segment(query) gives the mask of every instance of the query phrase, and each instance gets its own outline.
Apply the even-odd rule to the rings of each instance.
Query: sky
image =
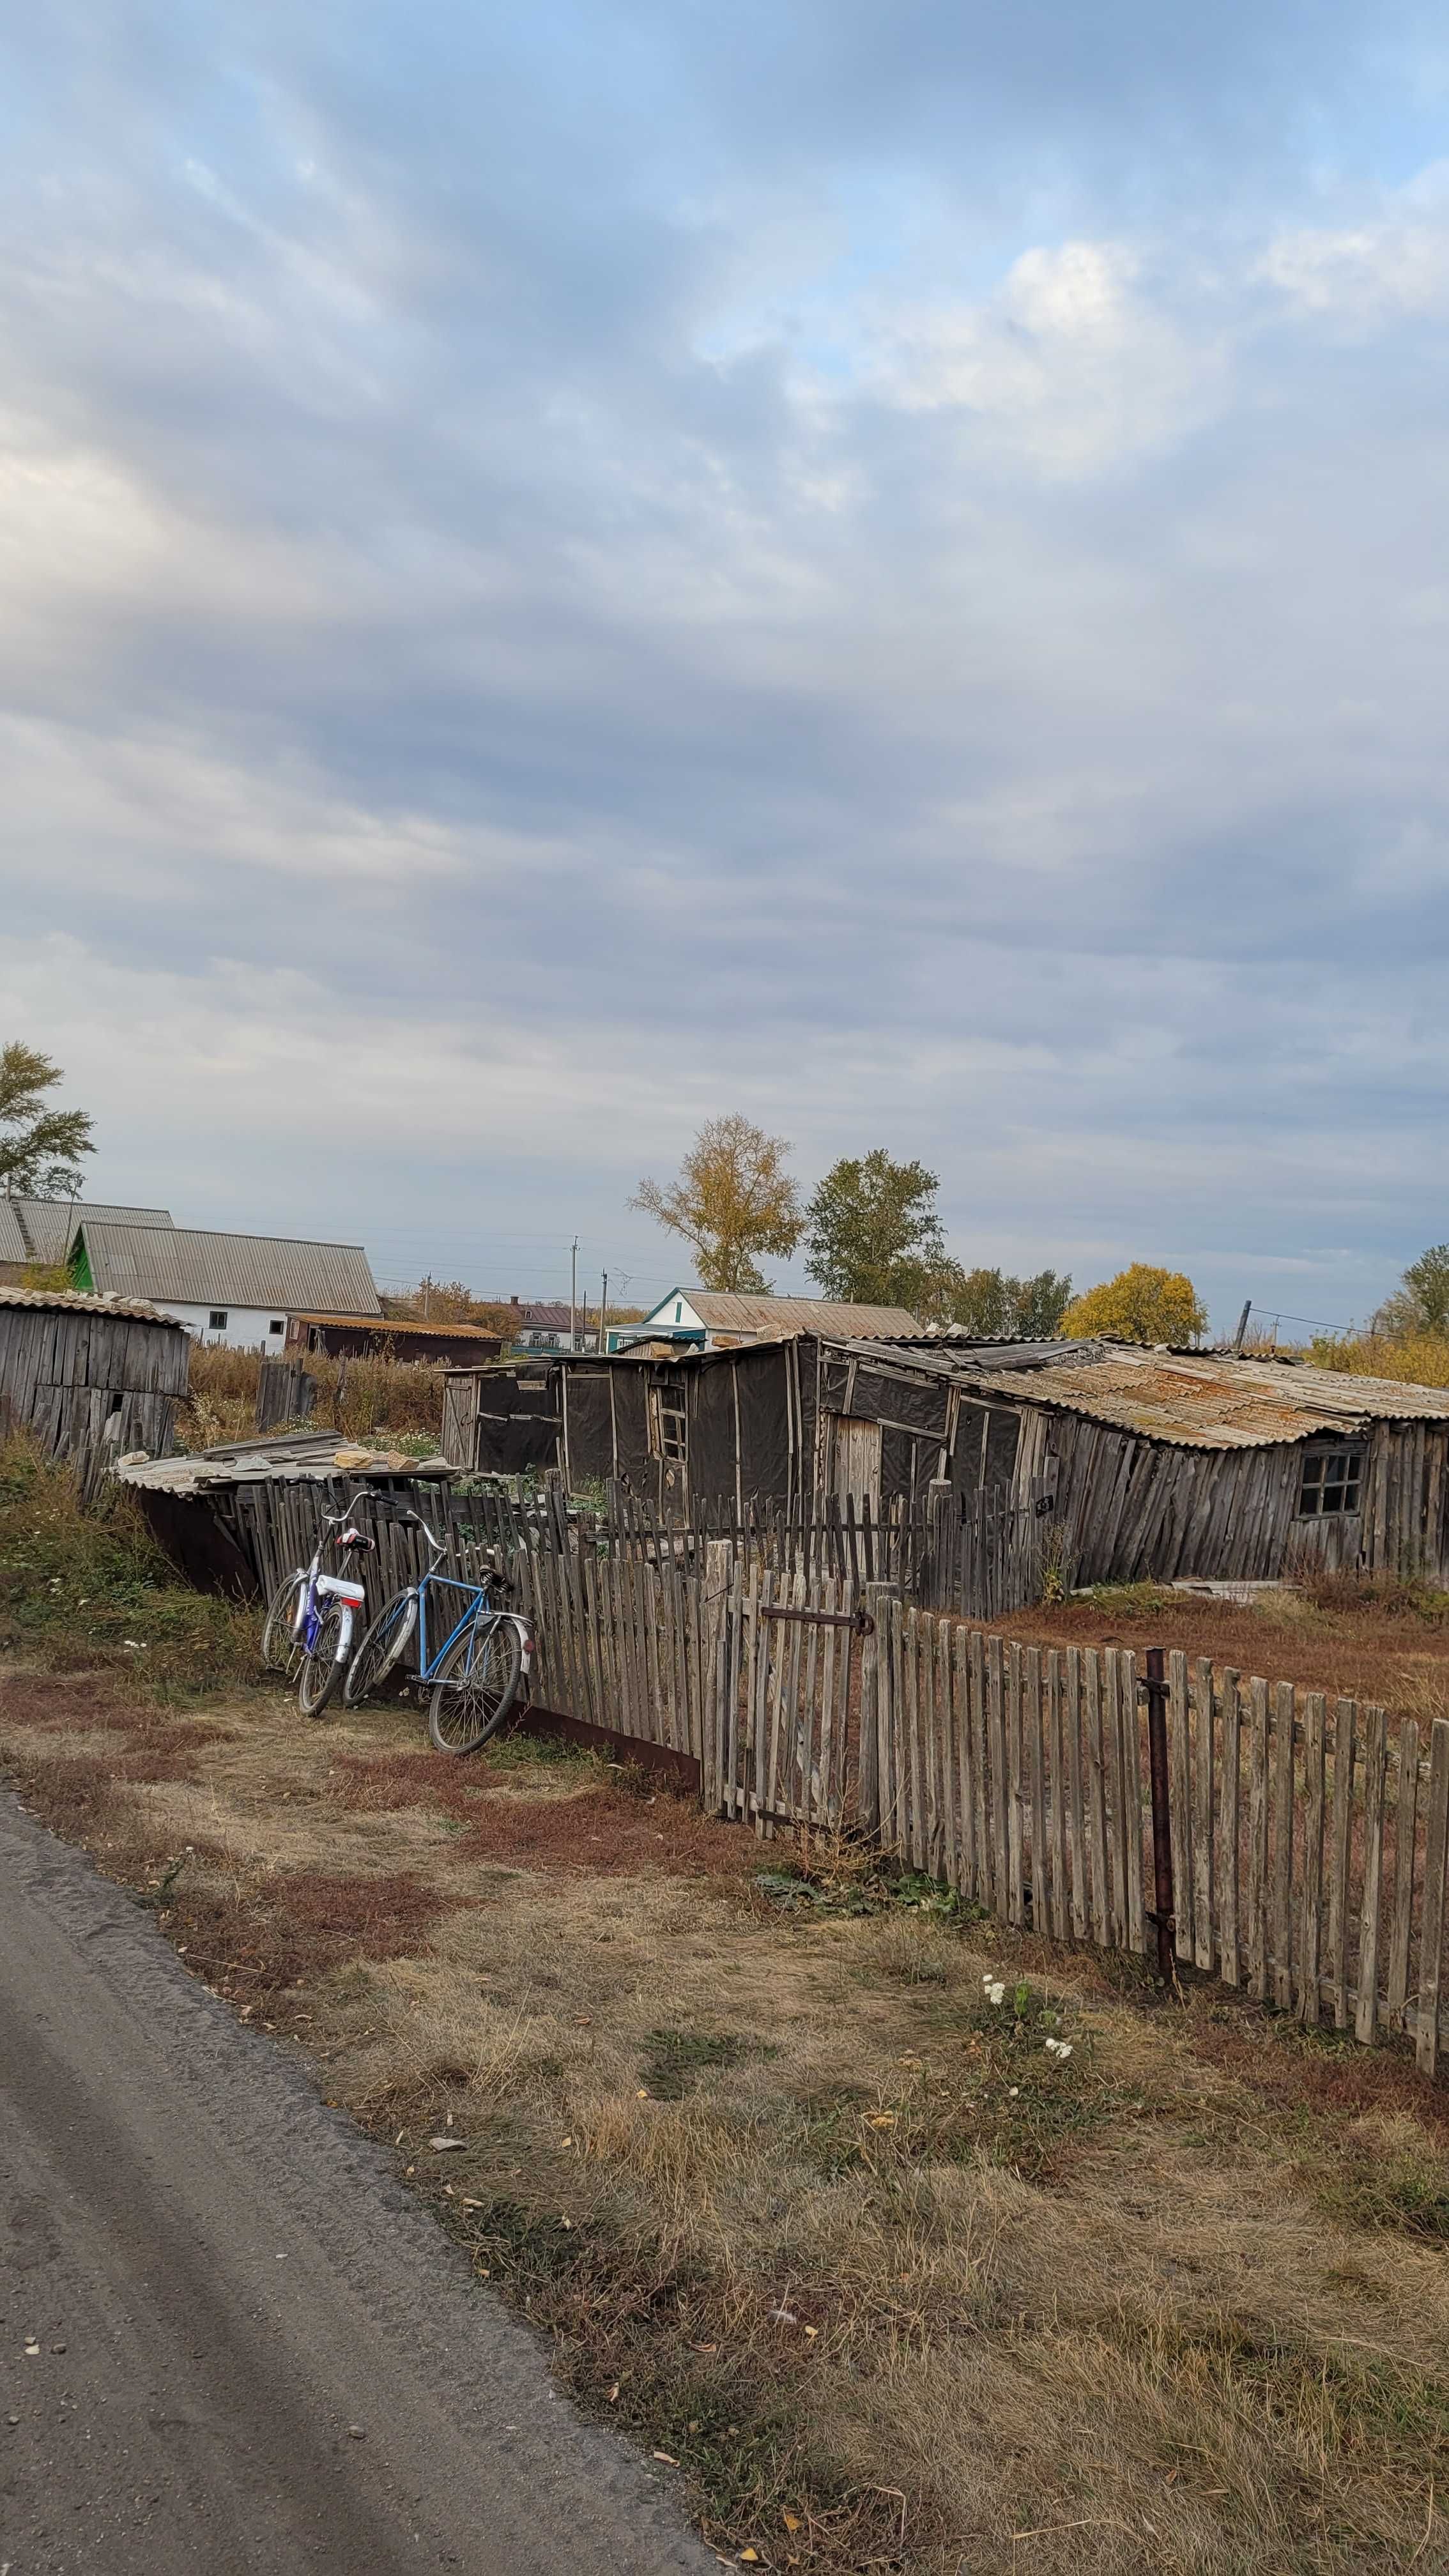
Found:
[[[642,1174],[669,1178],[703,1119],[738,1109],[791,1141],[801,1184],[875,1144],[930,1164],[957,1256],[1094,1282],[1135,1258],[1187,1268],[1222,1326],[1243,1302],[1338,1325],[1368,1313],[1419,1249],[1449,1234],[1443,1179],[1449,910],[1449,19],[1416,0],[1221,0],[1209,11],[1127,0],[557,0],[460,6],[7,0],[0,105],[0,1033],[46,1048],[97,1125],[91,1195],[168,1204],[179,1222],[363,1240],[382,1283],[462,1275],[482,1294],[566,1294],[575,1235],[582,1282],[645,1304],[691,1271],[690,1256],[627,1204]]]

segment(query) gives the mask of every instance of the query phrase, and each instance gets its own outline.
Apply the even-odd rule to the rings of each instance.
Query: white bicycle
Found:
[[[375,1552],[375,1542],[354,1524],[358,1497],[342,1513],[325,1515],[311,1563],[283,1579],[269,1605],[260,1646],[263,1665],[297,1681],[298,1703],[303,1715],[319,1716],[336,1694],[350,1658],[357,1611],[365,1607],[365,1585],[352,1574],[323,1573],[322,1557],[329,1545],[335,1545],[344,1564],[355,1563],[363,1554]]]

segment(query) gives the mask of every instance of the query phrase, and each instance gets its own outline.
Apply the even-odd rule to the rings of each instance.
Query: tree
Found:
[[[39,1197],[77,1192],[81,1178],[80,1157],[94,1151],[90,1117],[82,1111],[46,1107],[45,1096],[62,1078],[61,1069],[42,1053],[20,1041],[10,1041],[0,1051],[0,1195]]]
[[[1087,1338],[1099,1336],[1147,1345],[1185,1345],[1197,1339],[1206,1328],[1207,1312],[1186,1275],[1137,1262],[1072,1302],[1061,1317],[1061,1330],[1068,1336]]]
[[[824,1296],[850,1302],[917,1308],[946,1261],[944,1238],[934,1202],[939,1180],[918,1161],[897,1162],[881,1147],[861,1157],[839,1159],[816,1188],[805,1210],[806,1268]]]
[[[1399,1289],[1385,1302],[1373,1319],[1374,1330],[1395,1338],[1426,1332],[1449,1336],[1449,1243],[1430,1247],[1403,1271]]]
[[[518,1319],[505,1303],[480,1300],[462,1281],[440,1282],[427,1273],[416,1288],[399,1295],[382,1295],[379,1300],[385,1317],[401,1321],[474,1324],[508,1337]]]
[[[791,1148],[786,1140],[770,1137],[740,1114],[729,1114],[703,1125],[676,1181],[666,1187],[645,1178],[629,1204],[648,1214],[694,1247],[701,1286],[716,1290],[764,1292],[768,1286],[755,1257],[761,1253],[788,1257],[800,1239],[802,1221],[796,1186],[784,1165]]]
[[[954,1275],[941,1275],[933,1320],[951,1321],[985,1337],[1011,1335],[1026,1338],[1049,1338],[1057,1332],[1071,1293],[1070,1276],[1047,1269],[1029,1278],[1017,1278],[997,1268],[978,1267],[968,1273],[953,1265]]]

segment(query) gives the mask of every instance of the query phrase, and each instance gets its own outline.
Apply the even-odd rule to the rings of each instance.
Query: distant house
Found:
[[[382,1307],[362,1246],[97,1221],[83,1211],[69,1260],[75,1287],[105,1295],[142,1299],[183,1324],[195,1339],[279,1355],[284,1349],[291,1316],[380,1318]]]
[[[509,1340],[511,1348],[521,1351],[569,1351],[571,1311],[568,1301],[524,1300],[512,1295],[506,1302],[506,1310],[513,1321]],[[596,1341],[596,1325],[587,1324],[587,1305],[581,1301],[573,1316],[578,1348],[594,1349]]]
[[[68,1263],[80,1225],[85,1220],[149,1227],[171,1228],[173,1220],[166,1209],[83,1202],[78,1198],[45,1200],[20,1197],[0,1198],[0,1282],[22,1284],[26,1271],[38,1267],[58,1267]]]
[[[409,1362],[443,1362],[462,1367],[496,1358],[502,1347],[500,1336],[477,1324],[299,1313],[289,1316],[285,1347],[288,1354],[300,1358],[319,1355],[343,1357],[381,1355]]]
[[[790,1333],[814,1333],[834,1337],[917,1335],[921,1327],[905,1308],[809,1298],[708,1291],[696,1288],[675,1288],[639,1322],[608,1328],[607,1350],[618,1353],[644,1343],[669,1343],[683,1348],[710,1349],[736,1347]]]

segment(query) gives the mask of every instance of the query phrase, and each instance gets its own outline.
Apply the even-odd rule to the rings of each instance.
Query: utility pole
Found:
[[[598,1345],[600,1356],[604,1353],[606,1346],[607,1324],[607,1289],[608,1275],[605,1269],[601,1275],[601,1298],[599,1314],[599,1338]]]
[[[570,1337],[569,1346],[571,1354],[577,1351],[577,1267],[578,1238],[574,1238],[571,1249]]]
[[[1244,1305],[1239,1321],[1236,1334],[1232,1348],[1234,1355],[1241,1354],[1246,1337],[1250,1315],[1252,1310],[1252,1302],[1250,1298]]]

